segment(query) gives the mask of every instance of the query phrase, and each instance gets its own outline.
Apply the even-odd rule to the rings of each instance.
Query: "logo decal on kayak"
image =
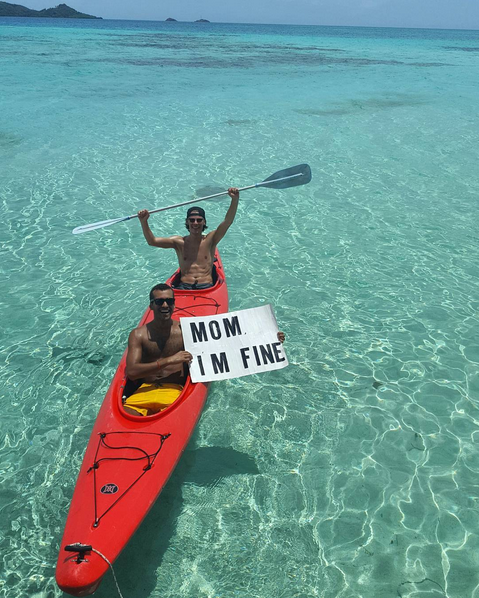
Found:
[[[105,494],[113,494],[117,493],[119,489],[117,485],[113,483],[108,483],[110,484],[106,484],[100,489],[100,493]]]

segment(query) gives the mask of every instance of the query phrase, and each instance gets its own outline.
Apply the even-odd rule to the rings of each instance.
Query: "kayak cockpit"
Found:
[[[168,284],[172,286],[174,291],[176,286],[180,285],[181,281],[181,271],[177,270],[173,276],[168,280]],[[212,275],[213,287],[206,289],[208,291],[217,286],[217,283],[223,281],[218,274],[217,268],[215,264],[213,264],[212,269]],[[186,290],[182,289],[181,292],[192,293],[198,293],[202,289],[194,290]],[[218,258],[214,257],[214,262],[216,262]]]
[[[193,384],[188,376],[184,386],[179,396],[171,404],[156,412],[148,415],[134,414],[125,410],[124,405],[128,398],[132,396],[141,386],[141,382],[125,379],[124,384],[120,387],[120,391],[118,394],[118,409],[122,416],[132,420],[136,422],[147,421],[149,422],[154,419],[158,419],[169,413],[185,400],[190,395],[195,384]]]

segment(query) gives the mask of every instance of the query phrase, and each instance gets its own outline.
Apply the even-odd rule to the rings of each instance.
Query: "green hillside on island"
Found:
[[[34,17],[57,18],[70,18],[93,19],[100,19],[102,18],[78,12],[65,4],[60,4],[53,8],[44,9],[37,11],[24,6],[0,1],[0,17]]]

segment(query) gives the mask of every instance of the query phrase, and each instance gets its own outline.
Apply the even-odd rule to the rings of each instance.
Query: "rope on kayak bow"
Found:
[[[217,315],[220,305],[213,297],[203,297],[200,295],[191,297],[194,302],[190,305],[182,307],[175,307],[175,314],[179,314],[184,317],[188,316],[192,317],[198,314],[190,310],[195,309],[199,307],[214,307]],[[196,301],[202,301],[205,303],[196,303]],[[209,315],[215,315],[214,313]]]
[[[144,432],[109,432],[109,433],[99,433],[99,440],[93,464],[86,472],[93,471],[94,510],[94,520],[93,527],[98,527],[100,521],[121,499],[151,468],[165,441],[171,434],[164,434]],[[110,506],[99,516],[97,505],[97,471],[103,461],[139,461],[145,459],[147,462],[140,474]],[[115,434],[139,434],[159,437],[160,443],[158,449],[151,454],[139,447],[131,446],[112,446],[105,441],[106,437]],[[98,459],[98,455],[101,447],[111,450],[130,450],[139,452],[141,456],[135,457],[106,457]]]
[[[106,561],[110,568],[112,572],[113,578],[115,582],[118,593],[120,597],[121,598],[123,598],[116,576],[114,571],[113,566],[109,560],[104,555],[94,548],[92,546],[92,551],[99,555],[102,558]]]
[[[85,552],[94,552],[104,559],[107,563],[111,569],[112,573],[120,598],[123,598],[113,567],[110,561],[101,552],[94,548],[90,545],[83,544],[80,542],[76,542],[69,545],[64,546],[65,551],[70,552],[77,552],[78,554],[76,562],[78,564],[89,561],[85,557]]]

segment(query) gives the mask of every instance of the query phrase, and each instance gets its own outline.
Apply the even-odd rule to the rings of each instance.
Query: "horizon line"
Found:
[[[239,21],[211,21],[207,19],[205,24],[204,20],[201,24],[224,25],[247,25],[286,26],[309,27],[319,27],[342,28],[342,27],[355,28],[386,29],[430,30],[443,31],[479,31],[479,25],[477,28],[455,27],[414,26],[384,25],[352,25],[340,24],[342,25],[320,24],[286,23],[241,22]],[[94,14],[89,16],[95,16],[97,20],[110,21],[132,21],[136,22],[177,23],[195,24],[202,19],[197,19],[192,21],[180,20],[169,17],[166,19],[147,19],[98,17]],[[38,18],[44,21],[50,18],[40,17],[0,16],[0,19],[33,19]],[[50,17],[51,20],[95,20],[95,19],[73,19],[66,17]],[[172,22],[167,19],[175,19]]]

